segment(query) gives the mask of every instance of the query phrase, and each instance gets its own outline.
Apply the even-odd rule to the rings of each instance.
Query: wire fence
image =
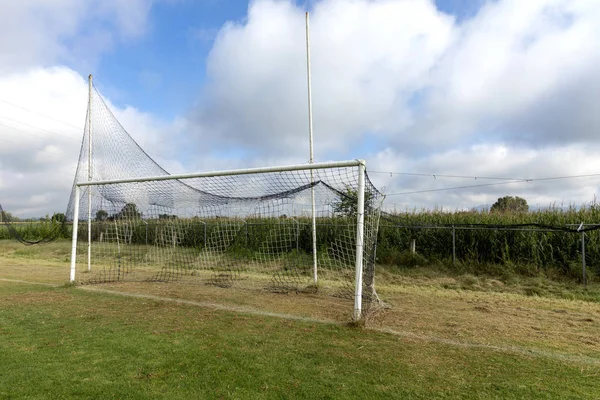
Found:
[[[459,271],[484,272],[494,274],[513,272],[524,275],[534,275],[542,271],[556,271],[561,274],[587,283],[591,276],[600,276],[600,224],[567,224],[553,227],[536,224],[506,225],[473,225],[457,224],[453,225],[411,224],[394,223],[388,219],[381,219],[377,244],[377,263],[381,265],[408,267],[419,265],[441,265]],[[56,231],[56,225],[49,222],[25,222],[11,225],[24,237],[33,240]],[[202,248],[206,243],[210,224],[199,222],[193,229],[194,235],[188,235],[192,243],[188,246]],[[329,223],[318,223],[318,236],[323,245],[335,239],[339,226]],[[294,248],[304,251],[310,240],[306,223],[296,222],[299,231]],[[147,223],[143,223],[135,233],[140,244],[152,244],[154,239]],[[269,227],[263,223],[246,223],[243,232],[245,236],[252,237],[257,229]],[[0,239],[14,239],[14,232],[10,232],[8,225],[0,224]],[[60,236],[66,239],[71,238],[71,225],[63,226]],[[98,235],[94,236],[95,240],[102,240]]]
[[[542,270],[554,270],[587,283],[590,273],[598,275],[600,271],[600,224],[572,224],[556,227],[540,226],[536,224],[529,224],[504,226],[494,225],[435,225],[395,224],[385,220],[380,226],[378,246],[378,259],[381,264],[393,264],[403,267],[441,263],[459,270],[467,263],[479,271],[501,273],[511,271],[527,275],[537,274]]]

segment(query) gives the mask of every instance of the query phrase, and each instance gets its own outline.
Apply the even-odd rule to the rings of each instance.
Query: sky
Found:
[[[66,210],[81,145],[88,97],[87,75],[93,74],[95,85],[125,129],[167,172],[178,173],[305,163],[309,160],[305,32],[305,12],[310,12],[315,161],[365,158],[370,179],[386,194],[385,208],[392,210],[462,210],[491,205],[501,196],[523,196],[532,207],[583,205],[595,202],[600,186],[600,83],[600,0],[261,0],[248,1],[229,0],[0,0],[0,205],[18,217],[38,217]]]

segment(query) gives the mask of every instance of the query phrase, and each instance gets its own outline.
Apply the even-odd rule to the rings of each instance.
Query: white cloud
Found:
[[[600,176],[588,176],[600,173],[600,162],[595,155],[600,147],[576,144],[538,149],[491,143],[454,149],[413,159],[407,159],[390,150],[380,152],[369,162],[370,177],[378,187],[386,187],[385,193],[389,195],[386,204],[399,210],[428,208],[459,209],[469,209],[476,206],[493,204],[498,198],[507,195],[525,197],[532,206],[547,207],[554,202],[579,205],[591,202],[600,191]],[[403,175],[397,172],[417,171],[428,176]],[[562,177],[566,179],[535,180],[542,178],[551,178]],[[374,171],[388,171],[380,174]]]
[[[593,0],[500,0],[486,3],[473,17],[460,21],[438,11],[432,1],[326,0],[316,3],[311,13],[315,147],[317,160],[363,157],[378,169],[477,176],[486,175],[529,177],[575,175],[585,171],[600,171],[592,152],[599,145],[600,114],[595,109],[600,100],[600,48],[595,44],[600,34],[600,2]],[[246,157],[308,157],[304,25],[304,11],[289,1],[260,0],[251,3],[247,19],[226,24],[217,37],[208,62],[210,83],[194,116],[201,147],[224,152],[242,149]],[[492,202],[503,193],[523,191],[536,204],[547,205],[549,198],[581,203],[592,200],[596,186],[592,178],[525,184],[413,195],[406,204],[468,208],[484,202]],[[432,182],[416,179],[381,183],[404,190],[423,190],[456,185],[442,180]]]
[[[0,77],[0,166],[0,181],[4,183],[0,188],[0,202],[5,210],[12,212],[16,215],[39,216],[49,212],[65,209],[67,201],[65,194],[72,183],[85,115],[86,100],[85,82],[78,74],[66,68],[38,69],[18,74],[11,74]]]
[[[429,0],[401,1],[325,1],[317,4],[311,18],[313,77],[314,121],[317,157],[324,158],[328,152],[348,149],[367,132],[374,133],[397,131],[396,127],[407,123],[407,104],[413,92],[428,83],[428,73],[448,45],[452,35],[452,18],[438,12]],[[211,82],[206,92],[207,99],[197,116],[204,128],[213,135],[212,146],[218,148],[237,146],[252,149],[255,154],[283,153],[287,155],[298,154],[302,147],[307,155],[307,111],[304,12],[287,1],[257,1],[250,4],[247,22],[229,23],[220,31],[208,61],[208,74]]]
[[[484,140],[490,135],[507,140],[523,142],[528,145],[543,146],[551,142],[567,142],[589,139],[600,123],[590,104],[600,99],[600,77],[597,66],[600,62],[600,48],[593,43],[600,33],[600,2],[585,0],[568,1],[554,0],[528,2],[506,0],[487,4],[477,16],[460,27],[457,39],[448,50],[442,62],[437,66],[433,84],[425,106],[428,116],[416,122],[412,128],[425,139],[424,144],[443,143],[450,145],[457,140]]]
[[[474,16],[460,21],[437,10],[432,0],[321,0],[311,9],[311,26],[315,149],[317,161],[362,157],[373,171],[535,178],[597,173],[600,167],[594,155],[599,148],[600,113],[595,109],[600,100],[600,47],[595,44],[600,34],[600,2],[593,0],[489,0]],[[129,106],[121,109],[109,104],[119,120],[145,150],[171,173],[305,162],[308,158],[304,11],[292,1],[258,0],[250,3],[247,19],[226,24],[217,35],[207,63],[207,83],[194,110],[169,122]],[[120,41],[138,39],[148,28],[149,0],[123,1],[8,1],[0,17],[0,97],[82,128],[88,91],[85,79],[75,72],[80,62],[90,63]],[[83,132],[0,102],[0,203],[18,215],[40,215],[65,208]],[[599,185],[593,177],[392,196],[387,201],[400,209],[440,206],[453,209],[492,203],[505,194],[524,195],[531,204],[544,206],[553,201],[576,203],[591,201]],[[425,178],[371,173],[371,178],[392,193],[497,182],[454,178]],[[149,69],[141,79],[156,79],[155,72]],[[90,52],[84,61],[78,61],[79,55]]]
[[[135,39],[144,33],[147,27],[147,17],[153,0],[23,0],[17,1],[5,0],[0,3],[0,72],[9,72],[37,66],[52,66],[64,63],[77,64],[94,59],[113,46],[115,41]]]
[[[77,164],[85,123],[88,94],[88,81],[74,71],[66,67],[36,68],[22,72],[0,76],[0,202],[4,209],[18,216],[41,216],[49,213],[65,211]],[[175,157],[173,140],[178,134],[178,123],[165,122],[131,107],[120,109],[106,101],[121,123],[143,147],[151,155],[159,154],[166,167],[176,170],[178,163],[174,161]]]
[[[83,133],[88,95],[87,80],[74,70],[78,68],[94,69],[97,58],[120,42],[136,40],[148,30],[148,17],[152,0],[25,0],[21,1],[0,1],[0,136],[0,205],[17,216],[37,216],[65,210],[74,176]],[[152,152],[159,145],[155,131],[167,124],[129,107],[124,110],[112,107],[116,114],[124,120],[124,124],[135,130],[140,129],[142,136],[137,136]]]

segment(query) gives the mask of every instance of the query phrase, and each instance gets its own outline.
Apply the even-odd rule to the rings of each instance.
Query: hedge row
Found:
[[[478,265],[521,266],[523,274],[546,268],[554,268],[567,273],[580,270],[582,258],[582,234],[539,228],[513,227],[520,224],[540,224],[559,228],[571,225],[576,228],[579,223],[592,224],[600,222],[600,207],[593,205],[582,209],[571,208],[565,211],[557,209],[525,213],[501,214],[485,212],[420,212],[385,214],[381,218],[378,237],[377,258],[379,264],[394,265],[442,263],[449,266],[467,263]],[[138,220],[125,226],[113,222],[95,222],[92,226],[92,240],[115,240],[110,238],[119,229],[119,238],[134,244],[150,244],[174,241],[183,246],[202,248],[213,241],[229,237],[231,245],[251,251],[259,251],[266,245],[277,245],[309,254],[312,250],[312,239],[310,219],[252,219],[244,222],[224,219],[204,220]],[[317,223],[317,248],[328,248],[332,242],[351,235],[355,225],[352,220],[345,218],[318,218]],[[71,238],[71,226],[47,222],[13,224],[22,236],[28,239],[36,239],[59,229],[63,238]],[[585,234],[585,257],[588,267],[600,275],[600,232],[590,231]],[[81,240],[87,240],[87,224],[81,223],[79,235]],[[0,239],[12,238],[5,226],[0,226]],[[409,253],[412,240],[416,246],[416,254]],[[504,229],[503,226],[512,225],[511,230]]]

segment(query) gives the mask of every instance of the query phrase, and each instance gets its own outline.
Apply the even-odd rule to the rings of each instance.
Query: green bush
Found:
[[[528,229],[518,228],[511,230],[499,229],[503,226],[525,224],[538,224],[556,227],[565,227],[570,224],[573,229],[582,222],[589,224],[600,223],[600,207],[595,203],[583,208],[571,208],[565,211],[557,208],[531,212],[507,213],[492,213],[484,211],[457,212],[426,211],[383,215],[380,226],[378,248],[378,261],[383,264],[398,264],[399,256],[409,249],[411,239],[416,240],[416,252],[432,263],[441,262],[454,271],[502,276],[508,274],[532,276],[542,273],[557,271],[563,276],[581,280],[581,234],[532,227]],[[586,233],[586,263],[592,276],[600,275],[600,232],[595,230]],[[452,264],[452,226],[455,226],[455,250],[456,262]]]

